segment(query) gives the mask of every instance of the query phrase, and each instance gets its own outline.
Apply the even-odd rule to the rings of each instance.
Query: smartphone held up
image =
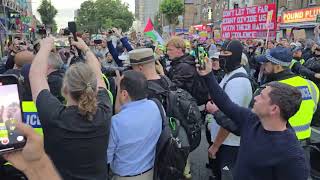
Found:
[[[19,93],[19,82],[18,78],[14,75],[0,75],[0,100],[1,98],[0,105],[0,154],[4,154],[4,153],[13,151],[18,150],[23,148],[26,142],[26,138],[16,129],[16,122],[22,122],[22,110],[20,98]]]
[[[208,57],[208,56],[204,48],[204,47],[201,46],[201,44],[197,44],[195,50],[197,64],[199,65],[199,69],[202,70],[206,69],[206,57]]]

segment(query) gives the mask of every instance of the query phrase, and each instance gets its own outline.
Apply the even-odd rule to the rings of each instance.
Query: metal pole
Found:
[[[4,29],[4,38],[6,42],[7,38],[7,33],[9,32],[6,32],[10,30],[6,28],[7,24],[6,18],[7,19],[6,9],[4,5],[3,4],[4,19],[4,23],[5,23],[3,27]],[[3,57],[3,48],[4,44],[3,46],[3,41],[1,37],[1,53]],[[1,35],[2,37],[2,34]]]
[[[184,33],[184,29],[185,15],[185,0],[183,2],[183,10],[184,8],[183,16],[182,29],[183,35]]]
[[[278,8],[279,4],[279,0],[276,0],[276,26],[278,26],[278,14],[279,6]],[[279,38],[278,33],[280,33],[280,30],[279,32],[277,28],[276,33],[276,37],[275,38],[277,42],[278,40],[278,36]]]

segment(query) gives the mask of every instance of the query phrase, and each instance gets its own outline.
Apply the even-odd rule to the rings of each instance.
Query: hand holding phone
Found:
[[[39,135],[29,126],[20,122],[16,124],[16,128],[22,135],[26,137],[27,141],[25,146],[22,151],[13,153],[8,153],[4,154],[4,158],[10,162],[13,166],[22,171],[25,171],[28,167],[29,166],[34,163],[41,160],[45,154],[43,146],[43,138]]]
[[[75,46],[75,47],[83,52],[85,52],[88,48],[89,50],[89,48],[85,42],[80,38],[78,38],[78,41],[73,41],[72,40],[71,45]]]
[[[40,41],[40,46],[41,50],[42,48],[47,50],[50,51],[53,49],[54,49],[55,45],[54,47],[54,39],[52,37],[48,37],[43,39]]]

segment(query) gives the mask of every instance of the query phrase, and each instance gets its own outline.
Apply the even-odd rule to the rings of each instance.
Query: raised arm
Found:
[[[122,36],[122,31],[121,29],[113,28],[112,30],[114,31],[114,35],[116,35],[120,40],[124,47],[126,48],[127,52],[131,51],[133,50],[132,46],[128,43],[128,38],[124,36]]]
[[[212,72],[212,64],[210,60],[206,62],[206,69],[204,70],[199,70],[199,74],[204,78],[209,89],[210,97],[211,95],[212,100],[223,113],[233,121],[242,129],[242,125],[247,121],[249,116],[253,114],[252,113],[250,109],[241,107],[238,105],[232,102],[228,96],[219,85],[215,78],[213,73]]]
[[[123,65],[122,61],[118,58],[119,55],[117,51],[114,47],[112,43],[112,40],[108,40],[107,42],[107,46],[110,53],[115,61],[119,67],[122,67]]]
[[[40,49],[33,61],[31,66],[29,76],[32,94],[33,100],[35,103],[40,92],[44,89],[49,89],[48,83],[46,78],[47,76],[48,62],[48,58],[50,53],[54,46],[54,39],[50,37],[48,37],[40,41]]]
[[[128,38],[127,37],[124,37],[120,38],[120,40],[121,42],[128,52],[132,51],[133,49],[129,42],[128,43]]]
[[[300,64],[302,63],[299,62],[295,62],[293,66],[292,67],[292,71],[297,74],[300,75],[304,76],[308,79],[313,80],[311,81],[315,81],[317,80],[317,76],[315,72]]]
[[[86,62],[91,68],[93,70],[97,77],[97,83],[98,87],[102,87],[106,89],[107,89],[106,85],[103,80],[102,76],[101,65],[99,61],[95,56],[94,54],[87,45],[81,38],[78,38],[78,41],[73,41],[72,44],[82,51],[86,56]]]

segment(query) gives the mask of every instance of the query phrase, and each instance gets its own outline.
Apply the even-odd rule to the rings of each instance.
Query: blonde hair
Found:
[[[64,78],[64,86],[66,86],[68,91],[71,96],[78,104],[78,108],[80,112],[81,115],[87,116],[88,120],[92,121],[93,120],[93,116],[96,112],[97,108],[97,78],[95,74],[87,64],[83,63],[79,63],[73,64],[67,71]]]
[[[171,37],[167,43],[166,47],[169,47],[167,46],[171,45],[177,48],[181,48],[183,52],[185,52],[186,46],[186,44],[183,38],[177,36],[173,36],[172,39]]]

